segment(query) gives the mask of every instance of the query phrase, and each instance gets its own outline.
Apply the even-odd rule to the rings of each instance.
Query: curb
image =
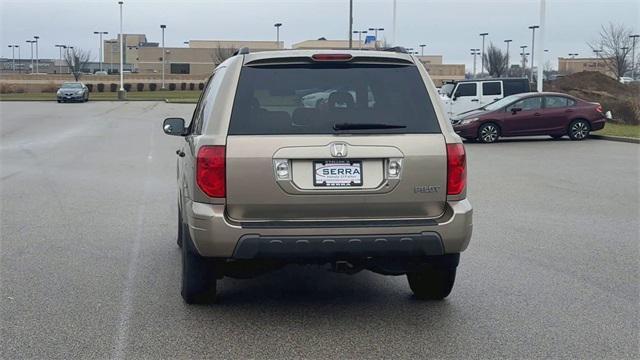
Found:
[[[601,135],[590,134],[590,138],[601,140],[615,141],[620,142],[639,144],[640,144],[640,138],[621,137],[617,136]]]

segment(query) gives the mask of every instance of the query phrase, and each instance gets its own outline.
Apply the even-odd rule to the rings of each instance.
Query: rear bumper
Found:
[[[183,215],[196,249],[202,256],[245,259],[254,258],[271,258],[294,257],[308,258],[361,257],[394,255],[399,256],[437,255],[462,252],[468,245],[472,231],[472,209],[470,203],[466,200],[448,202],[444,214],[439,218],[432,221],[404,222],[393,225],[370,223],[347,223],[347,226],[324,226],[308,224],[304,227],[292,226],[270,226],[266,222],[264,226],[254,223],[250,227],[230,221],[225,216],[224,206],[187,201],[183,210]]]

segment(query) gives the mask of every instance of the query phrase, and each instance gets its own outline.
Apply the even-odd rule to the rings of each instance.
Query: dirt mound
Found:
[[[610,77],[598,72],[579,72],[545,83],[545,91],[563,92],[588,101],[599,102],[603,107],[605,111],[611,110],[613,117],[616,121],[630,124],[640,124],[640,87],[637,83],[633,84],[623,84]]]

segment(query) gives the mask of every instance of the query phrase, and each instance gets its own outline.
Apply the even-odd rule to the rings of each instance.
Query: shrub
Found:
[[[169,86],[169,90],[171,91],[175,91],[176,89],[176,84],[174,83],[170,83]]]
[[[15,92],[16,93],[25,93],[25,89],[22,87],[16,87],[14,88]]]
[[[7,84],[0,84],[0,93],[3,94],[7,94],[12,93],[14,92],[14,88],[13,85]]]
[[[194,83],[190,83],[189,86],[189,90],[193,90],[195,89],[195,85]]]
[[[93,84],[86,84],[87,87],[89,92],[93,92]]]
[[[125,90],[125,91],[129,92],[131,90],[132,86],[130,83],[125,83],[123,86]]]
[[[187,84],[183,82],[182,84],[181,82],[180,89],[184,91],[185,89],[186,91]]]
[[[144,83],[137,83],[136,87],[137,91],[141,92],[142,91],[144,90]]]
[[[110,91],[112,92],[116,92],[118,88],[117,84],[112,83],[111,85],[110,83]]]
[[[153,83],[150,83],[149,86],[149,90],[151,91],[155,91],[157,87],[157,84]]]
[[[199,90],[203,90],[204,88],[204,82],[203,84],[202,82],[198,84],[198,88]]]
[[[41,89],[42,94],[43,93],[50,93],[55,92],[60,88],[52,83],[50,83],[46,85]]]
[[[99,83],[98,82],[97,87],[98,92],[104,92],[105,85],[103,83]]]

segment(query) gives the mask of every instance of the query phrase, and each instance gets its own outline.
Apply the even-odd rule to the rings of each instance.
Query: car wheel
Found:
[[[430,268],[422,270],[418,272],[411,272],[407,274],[408,283],[416,298],[420,300],[439,300],[443,299],[449,295],[454,284],[456,272],[456,267],[450,268]]]
[[[582,140],[588,137],[590,130],[590,126],[588,122],[582,119],[578,119],[573,121],[569,126],[569,130],[568,133],[571,140]]]
[[[59,103],[63,102],[61,100],[57,100],[58,104]]]
[[[181,294],[184,301],[188,304],[205,304],[214,302],[216,298],[216,288],[217,280],[213,260],[201,256],[197,252],[188,231],[184,231],[184,225],[182,225],[183,240],[182,253],[182,285]]]
[[[481,125],[478,131],[478,140],[483,143],[493,143],[497,141],[499,137],[500,133],[499,127],[493,123],[487,123],[482,125]]]

